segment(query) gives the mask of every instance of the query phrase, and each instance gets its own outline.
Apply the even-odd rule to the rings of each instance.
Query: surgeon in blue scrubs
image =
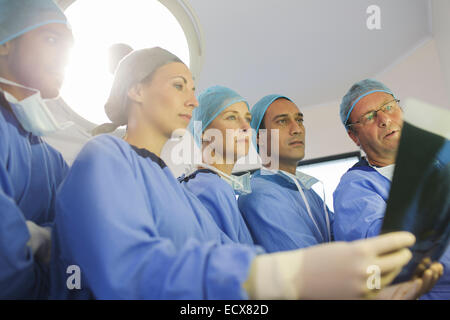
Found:
[[[194,168],[187,174],[178,179],[181,183],[199,198],[202,203],[208,210],[218,225],[233,241],[248,244],[253,244],[253,240],[240,212],[237,203],[236,198],[239,194],[251,192],[249,188],[249,174],[238,176],[232,174],[233,167],[238,159],[247,156],[251,141],[251,129],[250,125],[251,117],[248,104],[244,98],[234,91],[226,87],[220,86],[212,86],[198,96],[199,105],[193,112],[189,127],[191,133],[196,143],[205,153],[202,159],[203,164],[195,164]]]
[[[269,252],[273,252],[308,247],[333,240],[331,229],[333,221],[333,213],[329,211],[322,199],[310,187],[319,180],[297,171],[297,164],[305,155],[305,129],[303,123],[303,115],[295,103],[285,96],[273,94],[264,97],[254,105],[251,111],[252,117],[251,126],[255,131],[259,153],[263,160],[264,167],[254,173],[251,180],[252,193],[240,196],[238,200],[240,209],[245,218],[256,244],[263,246]],[[262,129],[267,130],[267,139],[261,135]],[[274,159],[278,160],[278,168],[270,168],[275,166]],[[278,135],[273,135],[272,131],[276,131]]]
[[[68,168],[60,153],[42,140],[43,135],[58,130],[59,126],[48,112],[43,99],[57,98],[62,81],[64,68],[68,52],[72,44],[72,35],[67,26],[66,16],[51,0],[0,0],[0,299],[40,299],[48,297],[48,264],[50,257],[50,231],[54,218],[54,202],[56,190],[67,173]]]
[[[387,286],[412,256],[408,248],[416,241],[413,235],[404,232],[394,233],[363,241],[328,245],[274,254],[261,254],[261,248],[233,242],[217,225],[211,215],[194,194],[180,184],[160,157],[162,148],[176,129],[186,128],[198,103],[191,73],[184,63],[171,53],[161,48],[136,50],[120,61],[105,110],[115,126],[127,125],[127,135],[122,139],[105,134],[93,138],[82,149],[57,193],[55,226],[52,238],[52,261],[51,298],[68,299],[261,299],[292,299],[330,297],[366,298],[378,294],[366,286],[366,266],[374,264],[382,266],[382,287]],[[323,265],[324,256],[329,264]]]
[[[343,98],[340,107],[340,114],[341,120],[353,142],[363,150],[366,155],[343,175],[333,195],[335,215],[334,229],[335,239],[349,241],[376,236],[380,233],[395,165],[395,158],[400,139],[400,133],[403,123],[403,113],[398,100],[392,91],[381,82],[371,79],[366,79],[354,84]],[[422,298],[425,299],[450,299],[450,249],[448,249],[440,261],[443,265],[437,264],[424,274],[424,282],[431,282],[437,279],[439,273],[437,269],[444,267],[444,274],[431,291]]]

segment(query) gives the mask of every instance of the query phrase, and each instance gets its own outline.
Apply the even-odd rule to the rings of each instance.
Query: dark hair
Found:
[[[263,118],[262,118],[257,134],[256,132],[256,137],[259,137],[259,132],[261,129],[264,130],[266,129],[265,122],[266,115],[264,114]],[[259,143],[257,143],[258,149],[259,147]]]
[[[266,116],[265,113],[261,121],[258,131],[261,129],[266,129],[265,122],[265,120]]]
[[[0,90],[0,106],[2,106],[8,110],[12,112],[12,109],[9,103],[6,99],[4,95],[3,91]]]

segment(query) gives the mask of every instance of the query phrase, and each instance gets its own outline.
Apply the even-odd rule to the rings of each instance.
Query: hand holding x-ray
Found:
[[[444,270],[443,265],[435,262],[428,266],[423,265],[422,276],[416,277],[412,280],[405,282],[389,286],[381,290],[375,298],[378,300],[414,300],[429,292],[434,286],[439,279],[443,274]]]
[[[414,244],[416,238],[409,232],[396,232],[372,238],[349,242],[337,242],[318,245],[303,249],[259,255],[254,261],[251,268],[249,278],[244,286],[251,299],[357,299],[374,297],[395,278],[412,257],[411,253],[407,248]],[[368,271],[372,267],[377,267],[379,278],[377,288],[370,287],[368,279],[370,275]]]

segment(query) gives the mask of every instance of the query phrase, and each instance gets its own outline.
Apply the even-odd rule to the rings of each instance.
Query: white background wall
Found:
[[[434,39],[426,39],[423,44],[378,75],[369,76],[381,81],[387,85],[396,95],[400,99],[404,101],[407,97],[415,97],[441,107],[450,108],[450,101],[444,78],[443,68],[440,61],[438,48]],[[336,100],[322,105],[308,106],[302,108],[305,115],[306,139],[306,154],[305,159],[311,159],[359,150],[348,137],[343,126],[340,121],[339,113],[340,97]],[[450,66],[450,51],[448,62]],[[450,39],[450,34],[446,40]]]
[[[338,84],[340,88],[347,88],[329,101],[318,105],[299,105],[305,116],[306,138],[306,153],[305,160],[323,157],[350,152],[357,151],[358,147],[349,139],[339,117],[339,106],[342,97],[354,82],[367,78],[375,78],[385,83],[396,95],[400,99],[404,101],[410,96],[444,108],[450,108],[450,0],[432,0],[428,4],[429,27],[429,32],[407,53],[386,65],[382,71],[376,74],[366,74],[362,77],[357,79],[350,79],[347,72],[342,73],[342,82]],[[207,19],[208,15],[202,15],[202,6],[197,10],[200,18]],[[386,47],[382,50],[390,50],[389,42],[384,41]],[[237,166],[237,170],[248,168],[248,166]],[[365,61],[371,61],[376,64],[377,60],[367,58]],[[326,81],[327,73],[319,74]],[[347,70],[351,73],[356,70]],[[290,95],[295,101],[295,96]],[[389,33],[383,36],[389,37]],[[205,67],[205,71],[211,69]],[[402,40],[398,37],[396,41]],[[391,33],[395,30],[391,28]],[[327,91],[329,96],[329,87]]]

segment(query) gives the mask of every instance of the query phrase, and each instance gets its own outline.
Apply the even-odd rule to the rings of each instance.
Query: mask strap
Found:
[[[236,182],[242,188],[244,188],[243,184],[237,179],[225,173],[218,169],[213,166],[203,163],[197,166],[198,167],[204,167],[215,172],[232,182]]]
[[[325,242],[325,239],[318,226],[311,212],[311,210],[309,204],[303,191],[297,180],[291,177],[297,187],[298,190],[306,206],[307,210],[309,216],[313,222],[317,230],[321,236],[324,242]]]
[[[295,177],[288,173],[285,173],[289,178],[293,180],[307,208],[308,214],[315,226],[319,233],[322,237],[325,242],[325,239],[318,226],[311,212],[311,210],[303,191],[297,180],[297,177]],[[328,212],[326,208],[325,197],[325,190],[323,182],[319,180],[320,183],[322,184],[324,196],[324,202],[323,200],[325,215],[327,226],[327,230],[329,237],[329,241],[331,241],[331,230]],[[265,168],[263,169],[266,170],[274,174],[278,174],[283,171],[278,171]]]
[[[323,198],[323,206],[326,220],[329,243],[331,240],[331,228],[329,219],[329,215],[326,204],[326,197],[324,183],[321,181],[319,181],[322,186]]]
[[[36,92],[40,92],[37,89],[25,86],[9,80],[2,77],[0,77],[0,82],[5,84],[14,86]],[[2,91],[4,91],[3,89]]]

